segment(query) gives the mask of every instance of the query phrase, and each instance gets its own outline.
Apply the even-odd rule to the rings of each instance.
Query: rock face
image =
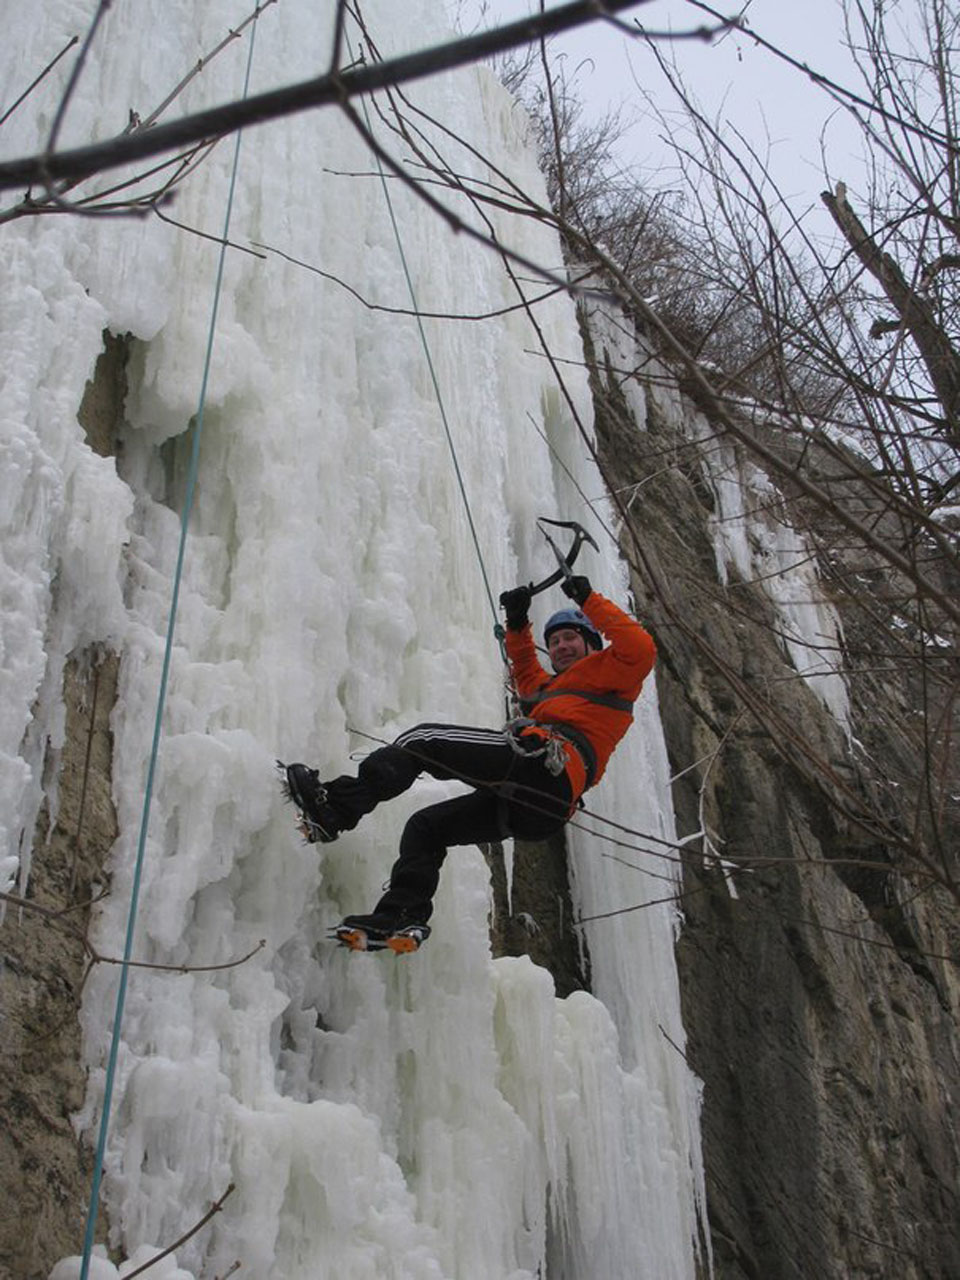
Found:
[[[75,1253],[84,1231],[92,1170],[91,1152],[75,1135],[70,1118],[82,1107],[87,1082],[80,1064],[79,1008],[83,982],[93,958],[85,942],[90,906],[102,886],[101,867],[117,836],[117,822],[112,799],[112,737],[109,720],[116,698],[119,656],[96,649],[70,655],[63,674],[64,746],[48,760],[47,792],[57,796],[57,814],[42,813],[33,854],[27,907],[8,904],[0,926],[5,1069],[0,1078],[0,1192],[0,1276],[18,1280],[45,1280],[56,1259]],[[125,394],[125,343],[105,334],[105,348],[77,413],[91,448],[103,456],[111,454]],[[106,1238],[102,1221],[97,1239]]]
[[[921,705],[911,676],[880,660],[888,647],[861,602],[844,614],[851,739],[785,655],[779,622],[763,582],[719,578],[711,528],[718,502],[698,439],[716,440],[713,425],[679,393],[676,378],[654,359],[638,364],[600,341],[592,351],[599,445],[609,484],[636,498],[629,512],[636,537],[623,539],[641,611],[659,643],[657,679],[681,835],[707,833],[689,844],[683,863],[683,928],[678,951],[689,1059],[705,1086],[702,1122],[713,1258],[719,1280],[776,1280],[780,1277],[943,1277],[960,1275],[960,1155],[956,1118],[960,1087],[957,1023],[960,904],[890,836],[915,830],[923,756],[910,731],[909,711]],[[796,521],[803,509],[770,494],[768,519]],[[845,568],[890,584],[857,552],[849,552]],[[939,834],[955,859],[957,825],[944,813]],[[641,422],[627,398],[646,407]]]
[[[27,910],[10,904],[0,928],[3,968],[4,1056],[0,1102],[3,1119],[0,1142],[0,1275],[15,1280],[45,1280],[54,1261],[75,1252],[84,1230],[92,1169],[90,1150],[75,1135],[71,1120],[83,1104],[86,1082],[80,1063],[79,1005],[84,977],[93,958],[84,944],[90,903],[97,893],[100,868],[118,833],[110,792],[112,742],[108,720],[115,696],[118,665],[117,655],[84,654],[68,662],[63,684],[68,734],[59,762],[59,811],[51,831],[49,815],[41,815]]]

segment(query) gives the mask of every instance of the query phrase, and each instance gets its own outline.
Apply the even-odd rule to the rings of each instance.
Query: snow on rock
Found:
[[[224,1210],[154,1271],[170,1280],[230,1271],[282,1280],[327,1276],[531,1280],[549,1266],[570,1280],[634,1274],[692,1280],[703,1195],[696,1084],[685,1065],[673,947],[676,911],[663,903],[585,926],[596,991],[558,1002],[542,969],[489,956],[489,874],[479,850],[455,850],[444,870],[430,944],[405,961],[342,954],[325,941],[330,924],[376,900],[408,813],[455,788],[426,780],[329,848],[303,847],[277,789],[273,759],[306,759],[326,774],[420,719],[497,725],[503,717],[502,676],[489,594],[554,568],[533,526],[537,514],[594,521],[580,494],[601,487],[584,443],[498,257],[445,230],[398,181],[388,182],[393,218],[362,141],[341,114],[325,109],[247,131],[242,141],[231,241],[280,251],[228,253],[204,410],[199,479],[190,525],[143,864],[134,957],[172,969],[130,971],[104,1171],[103,1210],[126,1270],[190,1229],[233,1182]],[[43,754],[62,731],[61,678],[66,657],[94,642],[123,654],[114,728],[114,791],[120,832],[92,936],[102,954],[120,954],[127,923],[191,445],[216,279],[217,244],[159,221],[57,218],[20,220],[3,227],[3,446],[0,785],[4,870],[12,876],[41,804]],[[143,117],[248,11],[226,0],[111,6],[65,121],[65,145],[111,134],[134,108]],[[611,859],[597,824],[573,837],[576,907],[585,917],[668,897],[675,873],[656,842],[675,838],[665,755],[651,678],[633,729],[593,801],[606,816],[652,834],[629,858]],[[409,86],[423,128],[454,171],[492,178],[462,137],[543,202],[543,187],[511,101],[489,75],[468,71]],[[253,91],[309,77],[326,64],[333,17],[303,0],[265,8],[258,24]],[[130,335],[129,388],[116,461],[93,456],[75,416],[106,330]],[[6,84],[48,59],[87,18],[86,6],[65,1],[7,19],[0,57]],[[118,971],[99,965],[86,983],[82,1019],[90,1091],[77,1127],[90,1139],[99,1124]],[[181,188],[174,210],[179,223],[219,236],[226,204],[233,144],[221,143]],[[384,56],[446,36],[437,0],[363,6]],[[572,303],[555,295],[535,313],[584,423],[592,416]],[[190,110],[240,93],[249,35],[208,64],[173,110]],[[41,147],[69,59],[2,134],[8,156]],[[478,318],[422,322],[483,560],[481,565],[416,324],[394,234],[394,217],[421,309]],[[529,257],[556,267],[560,247],[540,224],[488,208],[501,236]],[[624,600],[626,581],[615,552],[587,566],[597,588]],[[101,1280],[125,1273],[95,1254],[88,1274]],[[462,217],[483,225],[467,198],[443,195]],[[64,1259],[50,1280],[78,1275],[76,1259]],[[557,601],[537,599],[538,625]],[[376,132],[403,151],[373,114]]]
[[[108,1258],[102,1246],[96,1246],[88,1262],[87,1274],[90,1280],[122,1280],[149,1265],[150,1280],[192,1280],[191,1274],[177,1266],[175,1254],[168,1254],[164,1251],[151,1246],[139,1246],[118,1269]],[[83,1267],[82,1255],[61,1260],[53,1267],[48,1280],[79,1280]]]

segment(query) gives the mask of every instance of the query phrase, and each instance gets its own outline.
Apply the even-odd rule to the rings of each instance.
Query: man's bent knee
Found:
[[[421,770],[421,766],[410,753],[395,745],[389,745],[375,751],[362,762],[358,770],[358,775],[364,784],[374,790],[380,799],[387,799],[399,794],[410,786]]]

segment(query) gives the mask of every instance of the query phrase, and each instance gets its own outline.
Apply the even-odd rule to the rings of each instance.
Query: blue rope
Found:
[[[417,295],[409,268],[399,227],[384,170],[379,156],[375,156],[377,168],[420,338],[460,492],[487,596],[494,619],[494,634],[498,641],[502,656],[506,661],[503,639],[503,629],[500,623],[459,460],[419,306]],[[362,98],[361,103],[367,130],[373,132],[366,99]],[[349,56],[354,56],[348,39]]]
[[[242,131],[237,131],[227,205],[222,236],[198,407],[195,421],[186,490],[180,525],[180,534],[150,757],[145,790],[119,986],[115,1006],[112,1037],[104,1087],[104,1096],[84,1243],[80,1280],[88,1280],[98,1209],[110,1115],[138,906],[154,782],[161,735],[162,720],[172,655],[174,634],[183,569],[188,528],[196,486],[206,396],[211,365],[237,175]],[[243,92],[244,100],[248,95],[257,26],[253,24]]]

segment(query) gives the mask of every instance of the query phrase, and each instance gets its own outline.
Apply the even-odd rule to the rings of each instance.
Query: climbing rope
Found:
[[[173,641],[185,555],[187,533],[195,493],[207,390],[211,365],[238,169],[242,130],[236,135],[227,203],[222,234],[198,405],[195,421],[185,496],[181,518],[179,541],[157,704],[127,921],[125,944],[114,1013],[112,1037],[104,1085],[104,1094],[84,1242],[80,1280],[88,1280],[96,1223],[129,972],[137,915],[153,789],[160,743],[162,722],[173,648]],[[257,26],[252,28],[242,97],[248,97]]]
[[[494,621],[494,633],[500,647],[501,656],[506,664],[503,627],[500,622],[484,559],[444,401],[422,318],[417,295],[410,271],[385,172],[379,156],[375,155],[376,165],[419,335],[459,489],[485,589]],[[362,98],[361,103],[366,129],[372,136],[373,130],[366,98]],[[350,58],[354,61],[354,53],[348,36],[347,45]]]

